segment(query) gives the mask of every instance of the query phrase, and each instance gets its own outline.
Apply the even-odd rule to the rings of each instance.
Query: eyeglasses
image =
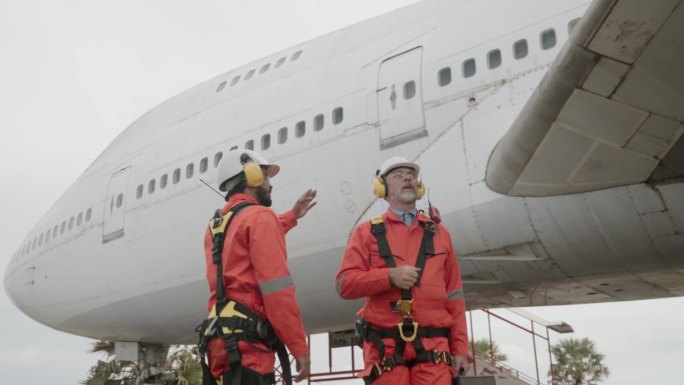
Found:
[[[394,179],[402,179],[409,176],[415,179],[417,178],[417,174],[414,170],[410,169],[396,169],[398,170],[394,170],[387,174],[387,178]]]

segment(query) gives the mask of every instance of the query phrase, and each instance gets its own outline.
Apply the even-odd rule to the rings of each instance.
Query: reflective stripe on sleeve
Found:
[[[336,291],[338,295],[341,295],[341,287],[345,278],[345,277],[343,274],[338,281],[336,283]]]
[[[458,289],[448,293],[448,297],[447,300],[449,301],[463,298],[464,297],[464,293],[462,289]]]
[[[260,292],[261,290],[262,295],[266,295],[280,290],[294,286],[292,279],[289,275],[277,278],[276,278],[269,281],[263,282],[259,284]]]

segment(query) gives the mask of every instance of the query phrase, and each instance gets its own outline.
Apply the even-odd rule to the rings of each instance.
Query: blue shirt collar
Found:
[[[396,214],[398,218],[404,222],[408,227],[412,224],[416,217],[416,209],[414,208],[409,211],[410,212],[405,212],[391,207],[389,208]]]

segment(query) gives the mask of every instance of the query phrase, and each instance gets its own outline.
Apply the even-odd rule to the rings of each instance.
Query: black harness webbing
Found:
[[[425,338],[444,337],[449,339],[449,328],[419,328],[417,323],[413,322],[411,317],[412,289],[402,289],[400,301],[389,303],[393,310],[401,312],[404,319],[396,328],[386,329],[374,329],[364,320],[357,321],[357,332],[360,337],[376,345],[382,362],[375,363],[369,375],[364,377],[364,381],[367,385],[371,383],[386,371],[390,371],[395,365],[406,365],[411,366],[418,362],[428,362],[451,364],[451,356],[449,352],[427,351],[421,340]],[[419,287],[422,273],[429,255],[435,255],[433,237],[436,230],[434,222],[421,222],[424,231],[415,266],[420,269],[417,281],[415,285]],[[377,241],[379,255],[384,259],[386,266],[392,268],[397,266],[394,257],[391,252],[386,236],[387,229],[382,217],[374,217],[371,221],[371,231]],[[383,338],[391,338],[396,340],[394,357],[386,357]],[[410,362],[406,362],[403,357],[405,348],[407,342],[411,342],[417,354],[416,359]]]
[[[198,347],[201,358],[204,385],[216,385],[217,383],[205,361],[205,354],[209,338],[220,338],[224,339],[230,370],[222,375],[222,385],[240,385],[243,378],[242,358],[239,350],[238,341],[243,340],[248,343],[255,342],[262,343],[277,353],[282,369],[283,377],[286,385],[292,385],[292,379],[289,358],[286,347],[278,338],[270,324],[256,315],[253,311],[240,303],[226,298],[223,283],[223,275],[222,254],[226,240],[227,228],[238,213],[244,208],[254,204],[247,202],[235,206],[224,215],[220,209],[216,211],[210,223],[213,244],[212,251],[212,261],[217,266],[216,295],[217,300],[213,314],[195,329],[201,335]],[[267,375],[264,379],[271,378]]]
[[[427,259],[427,255],[435,255],[433,237],[436,230],[434,222],[421,222],[424,231],[415,266],[420,269],[417,280],[415,285],[420,287],[423,270]],[[386,226],[381,216],[371,218],[371,231],[377,240],[379,255],[384,259],[385,263],[388,267],[392,268],[397,266],[389,246],[386,236]],[[401,300],[410,302],[412,299],[412,293],[410,289],[401,289]]]

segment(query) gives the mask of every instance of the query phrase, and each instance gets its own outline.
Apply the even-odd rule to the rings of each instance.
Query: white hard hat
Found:
[[[226,192],[230,190],[242,180],[239,178],[234,178],[242,173],[245,165],[249,163],[255,163],[261,166],[267,167],[267,172],[269,177],[273,177],[278,174],[280,168],[278,165],[269,163],[259,154],[253,151],[245,149],[236,149],[230,151],[222,157],[218,165],[217,174],[217,182],[220,191]]]
[[[387,173],[393,169],[400,167],[404,167],[412,169],[418,174],[420,173],[420,167],[415,163],[408,162],[404,157],[394,156],[389,159],[382,164],[380,168],[376,172],[376,176],[384,177]]]

